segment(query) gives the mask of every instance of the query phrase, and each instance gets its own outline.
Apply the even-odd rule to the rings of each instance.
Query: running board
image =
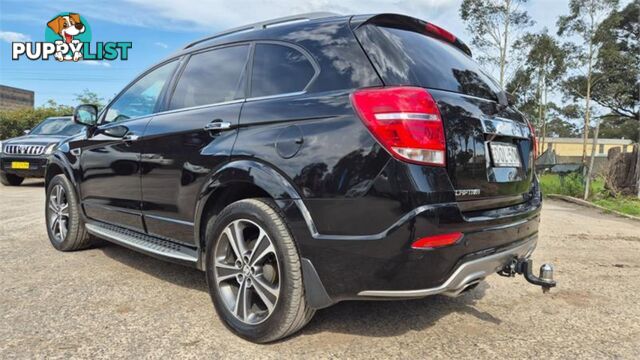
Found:
[[[117,226],[98,223],[87,223],[85,226],[88,232],[91,234],[109,241],[163,260],[166,260],[190,266],[197,266],[198,254],[197,249],[186,246],[173,242]]]

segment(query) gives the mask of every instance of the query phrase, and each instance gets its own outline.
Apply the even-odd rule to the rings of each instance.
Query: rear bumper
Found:
[[[451,296],[457,296],[468,287],[478,283],[486,277],[495,273],[501,269],[515,258],[519,259],[529,257],[533,252],[537,244],[537,234],[515,245],[514,246],[491,255],[483,257],[463,263],[454,271],[444,283],[438,286],[424,289],[410,290],[369,290],[361,291],[357,296],[373,298],[416,298],[439,294]]]
[[[0,157],[0,171],[22,177],[44,177],[47,163],[47,158],[43,156],[24,156],[4,155]],[[12,162],[29,162],[29,169],[12,169]]]
[[[529,256],[536,246],[541,206],[540,192],[524,203],[500,209],[477,212],[463,212],[456,202],[421,206],[407,213],[381,232],[368,235],[339,235],[319,233],[312,224],[305,221],[304,211],[297,212],[298,207],[293,200],[284,208],[295,237],[298,241],[301,255],[311,263],[318,280],[332,304],[344,300],[392,298],[411,298],[437,294],[455,295],[479,280],[495,272],[514,257]],[[434,249],[413,249],[410,244],[424,236],[462,231],[464,237],[454,245]]]

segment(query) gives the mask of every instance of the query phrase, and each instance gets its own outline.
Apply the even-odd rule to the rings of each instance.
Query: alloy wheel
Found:
[[[69,221],[69,206],[68,201],[64,187],[58,184],[53,187],[49,196],[48,205],[48,221],[51,232],[57,242],[62,242],[66,237],[68,231]]]
[[[274,244],[265,230],[253,221],[245,219],[237,219],[226,226],[217,241],[214,253],[214,264],[215,285],[226,307],[237,319],[246,324],[255,325],[265,321],[273,312],[280,296],[280,269],[275,250]]]

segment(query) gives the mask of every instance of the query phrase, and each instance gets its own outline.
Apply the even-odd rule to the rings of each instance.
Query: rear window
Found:
[[[430,88],[458,92],[473,96],[494,100],[498,99],[497,94],[501,91],[498,84],[491,77],[487,75],[473,59],[455,47],[445,42],[429,36],[412,31],[374,25],[366,25],[359,28],[356,33],[362,44],[384,81],[388,85],[413,85]]]
[[[243,75],[248,57],[249,45],[241,45],[212,50],[192,55],[179,79],[170,104],[170,109],[178,109],[218,103],[238,99],[244,97],[244,86]]]
[[[304,90],[315,74],[315,69],[306,56],[299,51],[291,47],[274,44],[256,44],[251,84],[251,97],[259,97],[298,92]]]

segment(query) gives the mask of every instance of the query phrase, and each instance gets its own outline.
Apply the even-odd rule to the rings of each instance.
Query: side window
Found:
[[[307,58],[302,53],[295,49],[290,47],[274,44],[256,44],[251,81],[251,97],[258,97],[289,93],[302,91],[313,77],[315,73],[315,69]]]
[[[140,117],[152,114],[159,97],[165,84],[170,78],[177,65],[177,60],[157,68],[140,79],[119,96],[117,100],[111,104],[106,113],[104,120],[107,123],[121,121],[131,118]]]
[[[178,82],[170,104],[170,109],[176,109],[211,104],[238,99],[244,97],[244,79],[243,75],[248,55],[249,45],[242,45],[217,49],[192,55],[189,60]]]

